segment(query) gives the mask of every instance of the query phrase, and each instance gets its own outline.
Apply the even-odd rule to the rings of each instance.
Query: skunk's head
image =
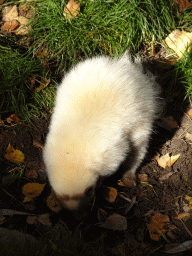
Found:
[[[46,167],[46,171],[51,186],[55,194],[61,205],[70,210],[77,210],[82,207],[91,203],[94,197],[94,193],[96,184],[99,177],[99,174],[87,166],[87,161],[78,155],[74,154],[70,152],[66,152],[66,150],[62,150],[62,147],[52,147],[52,144],[48,142],[45,146],[43,154],[44,160]]]

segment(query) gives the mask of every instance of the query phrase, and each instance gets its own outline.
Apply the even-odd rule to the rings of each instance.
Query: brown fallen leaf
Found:
[[[0,4],[3,4],[5,0],[0,0]]]
[[[138,176],[139,180],[143,182],[147,182],[148,180],[148,175],[146,174],[138,174]]]
[[[178,6],[179,12],[180,12],[187,8],[188,7],[192,7],[192,3],[191,5],[190,2],[187,0],[175,0],[175,1]]]
[[[1,30],[9,32],[14,32],[20,25],[20,23],[16,20],[10,20],[12,21],[7,21],[1,26]]]
[[[174,155],[176,156],[171,156],[170,158],[169,153],[167,153],[167,154],[160,157],[157,161],[159,165],[160,166],[164,168],[169,167],[170,167],[175,163],[180,156],[180,154]]]
[[[59,212],[62,208],[62,207],[57,200],[54,194],[50,194],[52,195],[49,195],[46,201],[48,207],[54,212]]]
[[[9,144],[6,151],[5,158],[10,161],[12,162],[19,163],[23,162],[25,158],[24,154],[19,150],[16,150]]]
[[[39,149],[43,150],[44,148],[43,144],[38,140],[37,139],[33,139],[33,143],[34,147],[38,148]]]
[[[151,239],[155,241],[159,241],[160,237],[166,233],[166,229],[164,228],[165,224],[170,222],[170,220],[168,216],[160,213],[154,213],[156,214],[152,215],[151,220],[149,224],[147,222],[147,228],[148,228]]]
[[[174,218],[176,219],[178,219],[182,220],[186,218],[187,216],[188,218],[192,215],[188,212],[185,212],[178,214],[178,216]]]
[[[44,189],[44,188],[46,184],[32,183],[28,183],[22,187],[22,193],[26,196],[30,198],[34,198],[40,195]]]
[[[42,90],[47,87],[50,82],[50,77],[49,79],[41,77],[41,84],[36,90],[36,92],[38,92]]]
[[[77,16],[80,11],[80,9],[79,5],[74,1],[76,0],[70,0],[67,4],[65,8],[64,7],[64,11],[63,13],[64,17],[68,19],[69,20],[73,19],[72,18]]]
[[[106,187],[107,191],[108,192],[106,197],[105,198],[108,202],[113,203],[114,203],[118,194],[117,190],[115,188],[111,187]]]
[[[5,8],[5,10],[3,14],[3,16],[2,20],[5,21],[10,21],[17,18],[18,16],[18,14],[17,5],[15,5],[10,9],[8,9],[7,13]]]

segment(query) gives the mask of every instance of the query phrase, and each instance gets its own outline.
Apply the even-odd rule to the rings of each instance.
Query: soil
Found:
[[[84,236],[85,241],[91,241],[101,236],[102,232],[105,232],[105,237],[103,243],[111,249],[112,254],[117,255],[151,255],[165,255],[164,250],[173,244],[179,245],[187,241],[192,240],[192,218],[187,216],[179,220],[177,216],[181,213],[192,213],[192,208],[188,200],[186,200],[186,195],[192,196],[192,163],[191,159],[192,151],[192,140],[185,136],[187,133],[192,134],[192,119],[188,113],[189,103],[183,100],[178,90],[176,97],[172,95],[166,98],[166,104],[163,113],[163,117],[172,116],[179,126],[176,128],[172,128],[160,119],[155,124],[153,133],[147,156],[137,172],[138,178],[136,186],[128,188],[123,186],[117,185],[117,180],[110,178],[104,181],[104,185],[110,187],[116,187],[118,194],[115,203],[110,203],[104,199],[103,190],[99,188],[96,194],[96,200],[95,205],[83,221],[83,228],[90,227]],[[50,186],[47,184],[42,194],[33,203],[23,203],[22,186],[29,182],[47,183],[42,158],[42,149],[37,142],[38,140],[43,146],[48,129],[49,120],[34,120],[33,126],[28,126],[21,123],[17,124],[9,124],[5,122],[5,126],[0,127],[0,179],[1,183],[0,192],[0,209],[10,209],[37,215],[49,212],[51,216],[52,227],[62,219],[70,230],[74,230],[81,221],[76,220],[65,210],[53,214],[46,204],[46,200],[50,192]],[[2,222],[1,227],[11,229],[15,229],[32,235],[38,237],[39,227],[26,223],[26,216],[21,215],[5,216],[5,220]],[[104,210],[107,216],[117,213],[126,217],[127,222],[127,226],[126,230],[116,230],[106,229],[97,225],[103,218],[106,219],[101,213],[101,209]],[[166,234],[155,241],[150,235],[149,226],[152,218],[158,212],[169,219],[166,229]],[[20,170],[17,165],[5,159],[5,153],[9,143],[15,148],[21,150],[25,156],[25,166],[21,165],[24,172],[22,176],[18,176]],[[157,161],[158,157],[166,154],[174,155],[181,154],[178,159],[171,167],[161,168]],[[184,252],[174,253],[174,255],[188,255],[186,249]],[[47,232],[50,228],[41,226],[41,232]],[[24,175],[31,170],[33,172],[31,177]],[[138,235],[138,230],[143,230],[143,235]],[[125,201],[121,196],[123,192],[127,199]],[[14,169],[14,178],[9,173]],[[158,246],[162,247],[157,250]],[[142,177],[145,177],[144,182]]]

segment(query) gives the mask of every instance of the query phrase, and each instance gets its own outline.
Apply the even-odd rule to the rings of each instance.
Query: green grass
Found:
[[[104,54],[112,56],[122,54],[128,48],[130,51],[137,52],[140,45],[143,40],[149,44],[153,36],[157,39],[161,40],[164,35],[175,28],[175,23],[176,11],[173,7],[171,1],[160,0],[157,5],[156,0],[141,1],[139,0],[115,0],[103,1],[99,0],[95,1],[86,0],[79,3],[81,10],[77,17],[72,19],[72,21],[67,20],[63,15],[63,11],[67,1],[48,0],[38,3],[38,14],[32,22],[33,31],[31,36],[34,40],[33,46],[35,49],[45,44],[49,52],[53,53],[59,64],[59,71],[68,68],[71,64],[76,62],[83,58],[99,54]]]
[[[27,51],[23,53],[19,52],[18,49],[13,49],[11,45],[5,46],[0,45],[0,99],[1,97],[0,106],[0,114],[7,114],[16,113],[21,116],[24,121],[30,122],[32,115],[38,116],[41,110],[52,107],[53,101],[53,95],[55,94],[55,90],[50,87],[43,91],[44,92],[37,93],[30,83],[29,78],[35,75],[37,80],[41,80],[41,77],[44,77],[45,71],[42,66],[40,60]]]
[[[0,96],[2,99],[0,103],[0,112],[6,114],[16,113],[21,116],[23,121],[29,122],[34,117],[40,117],[45,116],[52,109],[55,92],[55,82],[52,77],[62,74],[81,59],[95,55],[102,54],[111,56],[122,55],[127,49],[134,54],[138,52],[139,48],[143,42],[150,47],[151,41],[162,42],[162,39],[178,26],[190,29],[192,25],[190,18],[190,10],[178,14],[178,12],[173,4],[174,0],[158,0],[158,4],[156,0],[96,0],[94,1],[86,0],[79,3],[81,10],[77,17],[70,21],[63,16],[63,11],[68,1],[60,0],[35,0],[26,3],[29,5],[34,4],[36,12],[30,22],[32,30],[28,36],[31,43],[30,47],[22,49],[18,42],[19,37],[8,35],[1,36],[0,45]],[[35,87],[32,88],[28,78],[35,75],[38,82],[43,77],[52,78],[48,87],[36,94]],[[41,48],[46,49],[46,53],[40,57],[47,57],[49,63],[54,63],[54,68],[42,67],[41,58],[36,58],[36,52]],[[19,1],[14,1],[14,3],[19,3]],[[8,5],[9,1],[4,4]],[[4,6],[1,4],[0,9]]]
[[[185,97],[189,96],[190,102],[192,98],[192,48],[188,53],[187,50],[181,59],[180,62],[176,62],[174,65],[175,69],[177,72],[177,76],[179,80],[185,88],[186,92],[186,96]]]

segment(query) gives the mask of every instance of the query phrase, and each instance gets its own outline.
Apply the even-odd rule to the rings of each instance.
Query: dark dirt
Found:
[[[103,243],[110,247],[115,255],[153,255],[166,255],[160,251],[165,249],[164,247],[159,250],[155,251],[156,248],[163,245],[179,244],[192,239],[192,217],[177,219],[178,214],[185,212],[192,213],[192,211],[189,207],[189,203],[185,198],[186,195],[192,196],[192,163],[191,159],[192,151],[192,141],[186,138],[187,133],[192,134],[192,119],[187,113],[189,104],[185,102],[177,94],[177,97],[168,97],[167,103],[164,110],[163,116],[172,116],[178,124],[178,128],[172,129],[159,119],[155,125],[148,153],[142,165],[138,170],[138,174],[147,174],[147,181],[144,183],[138,178],[137,186],[129,188],[117,185],[117,180],[107,179],[103,184],[116,188],[119,194],[123,191],[131,201],[136,195],[135,201],[130,208],[130,202],[123,199],[118,195],[115,203],[111,204],[104,200],[102,190],[98,189],[95,205],[87,218],[83,221],[83,228],[90,227],[84,236],[85,241],[94,240],[105,232]],[[29,182],[36,182],[43,183],[47,182],[43,171],[42,150],[33,143],[34,139],[40,141],[43,145],[48,129],[48,121],[44,120],[35,120],[32,128],[23,124],[19,124],[11,125],[5,122],[5,126],[0,127],[0,180],[1,184],[0,189],[0,209],[9,209],[36,214],[51,213],[51,221],[54,226],[61,218],[70,230],[74,230],[79,222],[74,220],[70,215],[68,220],[68,212],[64,210],[57,214],[52,214],[50,209],[46,206],[46,199],[50,191],[49,184],[40,196],[36,199],[34,203],[23,204],[22,186]],[[127,229],[123,231],[114,231],[105,229],[97,226],[98,220],[98,209],[104,209],[107,214],[119,213],[127,218]],[[150,238],[147,226],[151,218],[156,213],[161,213],[169,217],[169,222],[166,234],[166,240],[162,236],[157,242]],[[18,230],[38,237],[39,231],[37,227],[26,223],[26,216],[18,215],[7,216],[0,226],[5,228]],[[25,156],[25,167],[23,176],[18,178],[16,169],[15,173],[15,179],[10,178],[10,171],[17,166],[4,158],[7,147],[9,143],[15,148],[21,150]],[[159,166],[156,159],[167,153],[171,155],[181,154],[178,160],[170,167],[163,168]],[[37,178],[26,178],[25,171],[32,169],[37,173]],[[47,232],[51,228],[45,227],[41,227],[41,232]],[[137,234],[139,229],[142,229],[144,233],[141,237]],[[175,255],[184,255],[189,252],[183,252]]]

